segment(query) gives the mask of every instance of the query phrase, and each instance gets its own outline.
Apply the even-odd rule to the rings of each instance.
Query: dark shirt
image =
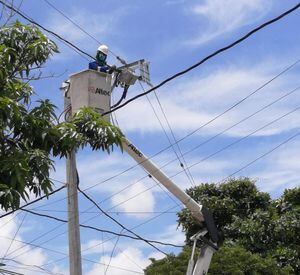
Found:
[[[91,62],[89,64],[89,69],[98,71],[98,67],[99,67],[99,71],[101,72],[108,73],[109,69],[109,67],[107,65],[101,66],[95,61]]]

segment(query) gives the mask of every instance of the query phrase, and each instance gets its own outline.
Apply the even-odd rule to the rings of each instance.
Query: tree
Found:
[[[95,150],[99,149],[109,152],[116,145],[121,147],[122,135],[121,131],[103,120],[100,115],[88,108],[83,108],[68,122],[58,122],[55,112],[56,107],[48,99],[35,102],[35,106],[30,109],[30,103],[34,93],[33,88],[29,85],[32,73],[46,63],[47,59],[53,54],[58,52],[57,46],[50,40],[36,27],[17,22],[0,29],[0,149],[0,207],[5,210],[19,208],[21,198],[26,201],[31,193],[39,197],[42,193],[49,194],[53,185],[49,177],[49,170],[54,169],[52,157],[64,157],[73,149],[89,145]]]
[[[268,194],[258,191],[254,182],[248,178],[232,179],[220,185],[205,184],[192,188],[186,191],[196,200],[212,211],[218,228],[224,232],[225,242],[219,251],[215,253],[210,267],[209,274],[300,274],[300,238],[300,188],[285,190],[282,196],[276,200],[272,200]],[[189,248],[185,248],[179,255],[166,258],[158,261],[152,260],[151,265],[147,267],[146,274],[176,274],[172,268],[172,261],[176,261],[176,265],[181,267],[178,274],[182,274],[186,271],[189,255]],[[198,231],[201,227],[195,224],[188,210],[182,210],[178,215],[178,222],[182,225],[187,237],[186,241],[189,245],[189,237]],[[166,273],[158,273],[162,269]]]
[[[241,275],[245,274],[258,275],[262,274],[267,275],[279,274],[278,275],[294,274],[292,269],[289,265],[283,268],[279,267],[274,259],[270,257],[264,258],[257,254],[252,253],[240,246],[235,246],[225,245],[220,248],[220,250],[214,254],[210,267],[209,272],[210,275]],[[151,259],[151,264],[146,268],[145,273],[147,275],[155,275],[159,274],[172,275],[185,275],[188,262],[190,257],[191,251],[190,247],[185,247],[181,253],[177,256],[171,255],[166,258],[159,260]]]

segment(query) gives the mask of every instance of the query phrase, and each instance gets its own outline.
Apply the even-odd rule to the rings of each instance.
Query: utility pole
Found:
[[[80,230],[79,224],[78,201],[78,189],[77,191],[78,178],[76,166],[76,157],[75,150],[73,150],[67,155],[66,164],[67,193],[68,220],[68,226],[69,248],[69,263],[70,275],[82,275],[81,253]],[[66,96],[65,99],[65,108],[70,107],[70,102]]]

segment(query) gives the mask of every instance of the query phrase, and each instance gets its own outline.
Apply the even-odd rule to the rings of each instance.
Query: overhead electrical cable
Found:
[[[291,91],[285,94],[266,105],[261,108],[238,122],[227,128],[220,133],[210,138],[208,141],[210,141],[215,138],[222,133],[226,133],[225,132],[250,118],[281,100],[292,94],[300,88],[299,86]],[[198,164],[219,153],[223,151],[233,145],[234,144],[230,144],[224,147],[226,147],[227,148],[223,148],[219,150],[219,151],[207,156],[204,158],[200,160],[201,161],[195,164]],[[138,195],[143,193],[153,188],[158,185],[156,184],[148,188],[133,196],[133,197],[137,197]],[[99,203],[101,203],[124,190],[124,187],[123,189],[113,194]],[[205,141],[193,148],[193,150],[194,150],[208,142],[206,141]],[[91,220],[99,216],[97,215],[87,220],[87,221]],[[242,140],[238,140],[233,143],[235,144],[241,141]],[[169,164],[171,162],[167,162],[163,167]],[[262,129],[260,128],[253,133],[252,131],[252,134]],[[119,205],[125,202],[129,200],[122,201]],[[267,127],[270,123],[269,122],[268,124],[263,127]],[[189,150],[189,151],[185,153],[191,153],[191,150]],[[116,207],[116,206],[112,207],[108,211]],[[135,183],[131,184],[130,184],[132,187]],[[244,139],[246,137],[244,137],[240,139]],[[126,186],[127,189],[130,186]],[[284,116],[287,115],[286,113]],[[275,121],[271,122],[272,123],[275,123],[273,122]],[[176,159],[172,160],[175,161]],[[293,112],[296,110],[292,111]]]
[[[225,181],[227,180],[241,171],[247,168],[253,164],[266,156],[270,154],[279,148],[286,144],[300,135],[300,131],[298,131],[298,132],[282,142],[276,146],[274,147],[270,150],[266,152],[260,156],[256,158],[242,167],[231,174],[220,181],[220,183]]]
[[[166,212],[163,212],[150,218],[137,225],[130,228],[132,230],[133,230],[142,226],[156,219],[164,214]],[[113,240],[117,238],[116,236],[107,239],[97,244],[91,246],[81,251],[82,253],[92,249],[98,246],[102,245],[107,242]],[[62,261],[66,259],[66,257],[64,257],[47,263],[42,266],[47,266],[51,264],[54,264],[58,262]],[[176,205],[171,207],[170,207],[166,209],[166,211],[170,211],[173,210],[179,206]]]
[[[103,44],[102,42],[97,39],[97,38],[87,31],[72,19],[61,10],[59,9],[53,4],[50,1],[46,0],[42,0],[55,10],[68,20],[70,22],[74,25],[84,33],[97,43],[99,44]],[[109,49],[108,51],[121,63],[125,65],[126,63],[124,59],[123,59],[112,51],[112,50]]]
[[[83,191],[78,187],[77,187],[80,193],[93,204],[95,205],[97,209],[98,209],[106,216],[117,224],[123,229],[129,232],[142,240],[151,246],[156,250],[161,253],[162,253],[167,256],[168,256],[168,254],[164,252],[160,249],[147,240],[142,237],[136,233],[131,230],[132,229],[127,228],[113,217],[104,211],[97,202],[96,202],[88,195],[87,195],[85,191]]]
[[[157,98],[156,98],[164,115],[165,119],[167,122],[169,129],[171,132],[173,136],[173,138],[175,142],[173,145],[173,143],[169,137],[169,136],[157,113],[148,95],[146,95],[146,98],[159,123],[170,145],[179,162],[180,166],[181,166],[185,173],[192,186],[195,185],[194,179],[190,173],[190,171],[185,168],[176,150],[174,145],[176,144],[182,156],[182,154],[179,145],[176,141],[175,137],[172,131],[172,129],[167,119],[163,109],[157,96]],[[142,89],[145,90],[141,82],[139,80],[139,83]],[[186,166],[187,166],[185,160],[183,156],[182,157],[183,161],[184,161]],[[154,90],[155,94],[157,93]]]
[[[122,233],[123,234],[117,233],[109,230],[101,229],[93,226],[83,225],[85,224],[80,224],[80,228],[81,227],[94,230],[100,232],[111,234],[117,236],[119,236],[129,238],[135,240],[141,240],[140,238],[135,236],[129,235]],[[38,213],[34,211],[25,209],[22,209],[22,211],[24,211],[34,215],[47,218],[61,222],[66,223],[69,221],[59,218],[49,215]],[[168,246],[177,247],[179,248],[184,246],[182,246],[170,243],[168,243],[152,240],[147,239],[147,241],[153,243]]]
[[[19,225],[18,225],[17,229],[14,234],[13,238],[10,243],[5,252],[4,255],[1,260],[2,260],[3,263],[3,260],[7,255],[12,245],[13,244],[16,237],[24,222],[27,215],[27,213],[24,213],[23,217]]]
[[[157,85],[144,92],[137,95],[128,100],[111,110],[103,113],[103,115],[106,115],[115,111],[121,108],[122,108],[131,102],[139,98],[148,94],[161,87],[167,83],[182,75],[183,75],[196,68],[210,59],[219,54],[226,51],[240,43],[248,38],[257,32],[274,23],[285,17],[291,13],[295,11],[300,7],[300,3],[299,3],[295,5],[295,6],[288,10],[282,13],[278,16],[264,23],[253,29],[249,32],[240,38],[228,45],[222,48],[217,50],[211,54],[207,56],[198,62],[188,68],[183,70],[164,80]]]
[[[5,258],[4,261],[11,261],[15,263],[23,266],[22,268],[24,268],[24,266],[28,267],[38,268],[39,269],[38,271],[36,270],[28,269],[29,271],[40,272],[48,274],[57,275],[64,275],[61,273],[54,273],[38,265],[32,265],[23,263],[19,261],[13,259]]]
[[[10,5],[9,5],[2,0],[0,0],[0,3],[12,10],[19,15],[25,19],[32,24],[37,26],[58,39],[71,47],[77,52],[81,53],[81,54],[85,55],[93,60],[95,60],[95,57],[92,56],[88,53],[82,50],[77,46],[73,43],[69,41],[53,31],[48,29],[37,22],[24,13],[23,11],[19,10],[18,10],[14,7]]]
[[[197,132],[215,121],[232,110],[233,109],[251,97],[259,92],[265,87],[290,70],[297,65],[300,61],[300,59],[298,59],[290,65],[288,66],[277,74],[250,93],[236,102],[228,108],[222,112],[200,126],[188,134],[178,140],[177,141],[177,142],[181,142],[187,138],[193,135]],[[84,191],[86,191],[106,182],[107,182],[120,176],[135,168],[141,164],[136,164],[112,176],[105,179],[100,182],[90,186],[84,189]],[[149,160],[159,155],[164,152],[170,148],[171,148],[171,144],[162,149],[158,151],[158,152],[147,158],[147,160]],[[59,199],[52,202],[39,207],[39,208],[57,203],[57,202],[65,200],[68,197],[64,197],[66,198]],[[166,166],[163,166],[159,168],[162,168]],[[2,217],[1,215],[0,218]]]
[[[33,204],[44,199],[45,198],[50,196],[60,191],[66,187],[67,186],[63,186],[51,192],[36,199],[18,208],[5,213],[0,216],[0,219],[9,215],[17,211]]]
[[[285,94],[268,104],[264,106],[258,110],[229,127],[224,130],[220,133],[210,138],[208,141],[210,141],[215,138],[222,133],[224,133],[230,129],[231,129],[241,123],[252,117],[263,110],[271,106],[277,102],[283,99],[292,94],[300,88],[298,87]],[[133,196],[134,197],[137,197],[138,195],[143,193],[155,187],[156,185],[156,184],[148,188]],[[200,160],[197,164],[217,154],[214,153]],[[194,150],[198,148],[202,145],[208,142],[205,141],[198,145],[192,149]],[[234,144],[229,144],[226,148],[222,148],[218,153],[228,148],[228,147],[233,145]],[[118,192],[115,193],[109,197],[109,198],[121,192],[124,188]],[[98,217],[98,215],[97,215],[85,221],[86,222],[93,219],[94,218]],[[167,162],[163,167],[169,164],[171,162]],[[105,199],[100,202],[101,203],[103,202],[108,199]],[[191,153],[191,150],[189,150],[189,151],[185,153]],[[112,207],[108,211],[116,207],[116,206]],[[129,200],[121,202],[124,203]],[[237,141],[234,143],[239,142],[241,141]],[[175,161],[176,159],[172,160]],[[267,127],[267,125],[264,126]],[[260,129],[256,130],[257,131]],[[132,183],[131,186],[133,185]]]
[[[64,259],[69,256],[67,255],[69,254],[52,249],[44,247],[38,245],[30,244],[24,241],[18,240],[16,239],[15,241],[20,243],[27,244],[34,247],[42,249],[46,251],[47,251],[58,254],[66,256],[64,258]],[[109,265],[113,268],[117,269],[134,273],[143,274],[143,273],[125,268],[120,267],[113,265]],[[108,265],[97,261],[96,261],[82,257],[82,261],[83,260],[87,262],[94,263],[98,265],[105,266],[107,266]],[[1,236],[0,234],[0,238],[11,240],[13,239],[5,236]],[[41,266],[41,267],[45,266],[45,264]]]
[[[282,142],[268,151],[261,155],[245,165],[241,168],[237,170],[233,173],[219,181],[218,183],[221,183],[228,179],[242,170],[250,166],[261,159],[265,157],[289,142],[299,136],[300,136],[300,131],[298,132]],[[176,205],[166,210],[169,211],[177,207],[177,205]],[[91,247],[89,248],[91,249],[98,245],[94,245],[95,246]],[[99,245],[103,244],[101,243],[102,244],[97,244]],[[157,217],[156,215],[155,219]],[[135,229],[134,227],[133,229]]]

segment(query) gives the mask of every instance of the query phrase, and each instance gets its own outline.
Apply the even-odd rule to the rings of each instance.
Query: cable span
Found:
[[[37,26],[45,31],[50,34],[54,36],[61,41],[67,44],[77,51],[85,55],[94,60],[95,60],[95,57],[92,56],[88,53],[82,50],[77,46],[71,42],[54,32],[46,28],[37,22],[26,15],[25,14],[25,13],[20,11],[20,10],[15,9],[13,6],[9,5],[2,0],[0,0],[0,3],[12,10],[19,15],[31,23]]]
[[[168,78],[164,80],[157,85],[151,88],[145,92],[139,94],[126,101],[115,108],[102,114],[106,115],[115,111],[125,106],[131,102],[143,96],[144,96],[161,87],[167,83],[180,76],[183,75],[199,66],[215,56],[235,46],[248,38],[254,34],[267,26],[272,24],[288,15],[296,10],[300,7],[300,3],[299,3],[295,5],[295,6],[276,17],[266,22],[255,28],[240,38],[228,45],[218,50],[207,56],[195,64],[184,70],[179,72]]]
[[[14,210],[12,210],[0,216],[0,219],[9,215],[17,211],[18,210],[22,209],[39,201],[56,193],[65,188],[67,186],[63,186],[53,191],[48,194],[38,198]]]
[[[117,236],[119,236],[129,238],[135,240],[141,240],[140,238],[133,236],[130,235],[117,233],[109,230],[101,229],[93,226],[83,225],[85,224],[80,224],[80,228],[81,227],[94,230],[100,232],[111,234]],[[38,213],[34,211],[25,209],[22,209],[22,211],[24,211],[34,215],[47,218],[61,222],[66,223],[69,221],[62,219],[49,215]],[[177,245],[175,244],[162,242],[153,240],[145,239],[146,240],[151,243],[159,244],[161,245],[170,246],[178,248],[182,248],[184,246],[182,245]]]
[[[43,247],[39,245],[30,244],[24,241],[18,240],[17,239],[14,241],[25,244],[38,248],[51,252],[62,255],[64,255],[64,260],[67,256],[68,258],[68,254],[52,249],[44,247]],[[134,273],[143,274],[143,273],[125,268],[110,265],[110,267],[125,271],[131,272]],[[107,264],[102,263],[92,260],[82,257],[82,261],[83,260],[87,262],[95,263],[95,264],[103,266],[107,266]],[[9,239],[7,240],[12,240],[12,238],[6,237],[4,236],[0,236],[0,238]],[[39,266],[41,267],[46,265],[48,264],[43,264],[45,265]]]
[[[147,240],[142,237],[134,232],[130,229],[127,228],[110,215],[105,212],[93,199],[78,187],[77,187],[80,193],[96,206],[102,213],[117,224],[122,228],[127,231],[131,233],[151,246],[156,250],[165,255],[168,256],[168,254],[164,252],[160,249],[158,248]]]

